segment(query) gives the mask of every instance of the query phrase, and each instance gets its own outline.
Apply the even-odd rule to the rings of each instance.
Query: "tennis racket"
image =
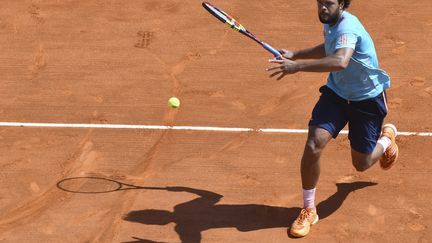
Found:
[[[57,183],[57,187],[62,190],[67,192],[88,194],[105,193],[120,191],[135,189],[160,190],[166,190],[169,188],[163,187],[147,187],[137,186],[129,184],[106,178],[96,177],[74,177],[68,178],[62,180]]]
[[[232,17],[222,10],[211,4],[207,2],[203,2],[202,4],[205,9],[215,17],[232,28],[232,29],[236,30],[241,33],[250,38],[259,44],[265,49],[274,55],[277,59],[282,59],[282,54],[276,49],[271,46],[267,43],[263,42],[250,32],[243,26]]]

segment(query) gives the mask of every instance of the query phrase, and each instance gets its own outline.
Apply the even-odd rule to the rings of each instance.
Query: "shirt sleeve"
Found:
[[[335,49],[348,48],[355,49],[355,48],[357,41],[357,37],[355,34],[351,33],[341,33],[337,39]]]

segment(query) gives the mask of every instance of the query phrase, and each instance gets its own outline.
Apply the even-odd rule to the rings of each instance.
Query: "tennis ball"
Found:
[[[171,97],[168,101],[168,106],[172,108],[178,108],[180,105],[180,100],[176,97]]]

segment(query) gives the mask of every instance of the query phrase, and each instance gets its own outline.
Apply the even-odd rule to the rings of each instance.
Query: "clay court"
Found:
[[[299,165],[307,134],[288,132],[263,132],[259,129],[306,129],[311,111],[319,96],[318,88],[326,82],[326,73],[296,73],[278,81],[266,72],[271,55],[254,42],[223,25],[202,8],[200,0],[78,0],[6,0],[0,9],[0,123],[0,181],[0,242],[292,242],[432,242],[431,174],[432,170],[432,136],[406,135],[397,137],[400,153],[398,163],[388,172],[376,166],[361,174],[351,165],[349,141],[344,133],[327,146],[322,159],[322,169],[316,199],[321,220],[304,239],[292,239],[286,231],[299,213],[302,201]],[[393,78],[388,95],[390,110],[386,120],[397,125],[401,132],[432,133],[432,74],[431,70],[432,42],[432,6],[429,0],[409,1],[354,0],[349,11],[358,17],[374,39],[381,67]],[[315,1],[271,0],[266,1],[219,0],[211,2],[234,16],[256,35],[277,48],[296,49],[309,47],[323,42],[322,27],[317,18]],[[182,103],[179,109],[168,108],[167,101],[170,96],[180,97]],[[247,128],[247,130],[173,129],[184,126],[211,128]],[[136,186],[129,189],[111,189],[113,180]],[[7,122],[48,124],[44,127],[17,125],[8,127]],[[103,193],[94,192],[87,187],[102,188]],[[72,124],[95,124],[100,126],[86,127]],[[116,124],[127,125],[123,128],[109,127]],[[100,178],[90,186],[90,178]],[[156,191],[142,187],[160,187]],[[132,127],[132,125],[165,127]]]

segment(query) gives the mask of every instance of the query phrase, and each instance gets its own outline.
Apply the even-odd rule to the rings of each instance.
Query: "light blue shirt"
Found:
[[[324,24],[325,51],[327,56],[335,53],[337,49],[344,48],[353,48],[354,52],[348,66],[343,70],[330,73],[327,82],[327,86],[344,99],[354,101],[364,100],[370,98],[376,97],[386,89],[390,87],[390,78],[385,71],[380,69],[374,44],[370,36],[361,23],[354,15],[344,11],[336,24],[330,27],[328,24]]]

